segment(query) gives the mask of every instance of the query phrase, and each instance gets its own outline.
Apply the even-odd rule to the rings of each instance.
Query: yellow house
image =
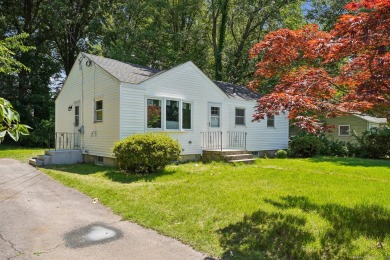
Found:
[[[379,118],[365,115],[357,114],[352,115],[344,116],[334,118],[326,119],[326,122],[331,125],[334,125],[335,127],[332,132],[327,134],[327,137],[331,139],[336,140],[347,142],[354,142],[356,141],[353,135],[354,132],[358,136],[367,131],[374,131],[378,128],[387,126],[387,118]]]

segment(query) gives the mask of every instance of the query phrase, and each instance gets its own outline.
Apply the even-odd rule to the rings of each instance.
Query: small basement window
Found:
[[[104,163],[104,158],[101,156],[96,156],[96,164],[99,165],[103,165]]]
[[[350,125],[339,125],[339,136],[349,136],[350,134]]]

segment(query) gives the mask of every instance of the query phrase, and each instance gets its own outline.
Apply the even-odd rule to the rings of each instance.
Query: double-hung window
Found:
[[[275,127],[275,117],[274,115],[271,115],[267,116],[267,127]]]
[[[96,100],[95,103],[95,111],[94,115],[95,119],[95,122],[102,122],[103,120],[103,100]]]
[[[236,108],[235,111],[235,125],[244,126],[245,126],[245,109],[243,108]]]

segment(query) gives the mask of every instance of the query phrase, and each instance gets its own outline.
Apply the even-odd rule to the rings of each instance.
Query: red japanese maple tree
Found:
[[[254,80],[248,86],[257,90],[265,80],[274,79],[277,83],[270,94],[265,95],[260,98],[253,117],[254,121],[262,120],[268,115],[276,115],[282,112],[287,112],[292,123],[310,132],[315,132],[324,128],[321,118],[332,117],[343,114],[360,112],[390,119],[390,0],[363,0],[359,2],[352,2],[345,6],[349,13],[341,16],[330,32],[321,31],[317,25],[309,25],[300,30],[281,29],[267,34],[262,41],[254,45],[250,51],[251,56],[260,60],[257,64]]]

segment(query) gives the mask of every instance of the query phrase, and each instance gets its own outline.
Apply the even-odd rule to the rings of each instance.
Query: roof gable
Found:
[[[230,83],[219,81],[212,81],[195,65],[191,61],[174,67],[168,70],[164,71],[144,66],[127,63],[108,58],[103,57],[85,53],[81,53],[82,56],[86,57],[91,60],[99,66],[104,70],[122,82],[134,84],[138,84],[147,80],[157,75],[164,74],[169,71],[175,71],[179,67],[190,64],[197,68],[208,80],[216,85],[220,91],[221,91],[229,98],[238,100],[251,101],[257,101],[261,96],[257,93],[242,85],[237,85]]]
[[[161,70],[156,69],[144,66],[126,63],[122,62],[112,59],[103,57],[90,54],[83,53],[81,54],[91,60],[107,72],[112,75],[120,81],[130,83],[137,84],[142,82],[162,72]]]

